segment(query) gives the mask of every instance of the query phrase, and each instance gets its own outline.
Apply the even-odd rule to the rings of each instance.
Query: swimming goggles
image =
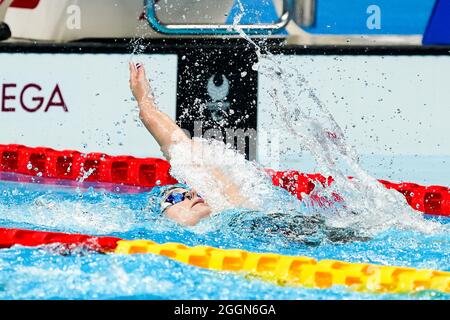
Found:
[[[180,188],[177,188],[173,189],[169,189],[161,202],[161,211],[163,212],[172,206],[183,201],[187,198],[192,200],[192,196],[191,191]]]

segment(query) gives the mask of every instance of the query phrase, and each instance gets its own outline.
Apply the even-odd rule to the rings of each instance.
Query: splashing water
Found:
[[[1,183],[2,193],[0,200],[0,220],[7,225],[12,222],[14,226],[27,229],[37,227],[47,230],[57,230],[67,232],[75,232],[101,234],[129,230],[136,226],[140,220],[139,199],[131,194],[120,197],[110,193],[92,189],[84,190],[78,188],[58,186],[58,189],[50,189],[47,185],[33,184],[27,184],[26,187],[9,183]],[[135,203],[132,207],[127,202],[127,196]]]
[[[440,225],[423,219],[422,214],[410,208],[405,199],[399,192],[387,189],[380,183],[361,168],[358,163],[358,155],[345,140],[343,132],[330,113],[316,95],[313,88],[309,87],[308,82],[302,74],[293,67],[280,63],[280,59],[270,54],[263,55],[259,53],[259,61],[255,68],[263,75],[271,79],[271,89],[269,93],[275,104],[276,113],[289,134],[297,138],[298,143],[306,148],[313,156],[321,173],[333,177],[334,181],[327,189],[318,184],[313,194],[332,199],[334,194],[338,194],[343,200],[339,205],[320,211],[327,216],[329,222],[341,227],[352,227],[372,235],[393,227],[405,229],[412,229],[427,233],[439,231]],[[351,171],[352,179],[348,179],[344,172],[335,166],[339,162],[347,164]],[[291,88],[302,88],[296,92]]]
[[[449,233],[427,235],[407,230],[381,232],[368,241],[347,241],[338,245],[323,240],[321,227],[310,236],[309,230],[301,230],[300,237],[286,239],[283,234],[285,221],[278,215],[272,215],[272,219],[263,219],[262,227],[257,227],[254,222],[269,212],[282,211],[289,218],[289,210],[299,211],[306,216],[308,209],[319,211],[327,217],[327,223],[347,225],[372,232],[403,225],[405,229],[434,230],[435,226],[425,223],[418,214],[406,207],[403,197],[394,191],[386,191],[357,165],[356,153],[347,146],[339,127],[313,93],[300,73],[294,69],[280,66],[281,62],[269,54],[259,55],[259,63],[253,67],[261,74],[275,79],[271,93],[276,103],[274,113],[288,130],[287,134],[294,136],[315,155],[323,173],[333,175],[335,182],[327,189],[316,187],[317,194],[329,196],[336,191],[346,200],[334,207],[321,210],[316,206],[307,207],[312,200],[299,201],[286,192],[272,185],[270,179],[257,163],[246,161],[244,157],[216,140],[195,139],[197,150],[179,144],[172,149],[172,173],[181,180],[187,181],[209,200],[217,212],[231,206],[220,189],[203,168],[223,168],[235,183],[241,186],[245,194],[261,212],[223,212],[201,222],[197,229],[184,228],[147,210],[148,196],[145,192],[117,194],[95,190],[88,190],[0,181],[0,216],[1,226],[116,236],[127,239],[150,239],[157,242],[181,242],[188,245],[207,245],[224,248],[239,248],[252,251],[308,256],[318,259],[334,259],[363,263],[373,263],[431,269],[449,270]],[[337,287],[329,289],[314,289],[274,285],[268,282],[245,278],[239,274],[220,273],[193,267],[155,255],[102,255],[83,252],[62,256],[54,247],[28,248],[19,246],[0,251],[0,299],[107,299],[111,298],[152,299],[449,299],[448,295],[432,292],[428,292],[412,295],[364,294]],[[355,180],[349,180],[333,166],[337,157],[348,160],[353,165]],[[309,224],[309,228],[314,229],[314,220],[297,216],[289,221]],[[300,92],[292,91],[299,83],[301,88]],[[349,211],[358,209],[359,215],[352,215]],[[255,44],[258,54],[262,50]],[[295,108],[288,107],[295,101]]]
[[[274,121],[278,118],[282,127],[286,128],[286,133],[296,138],[300,145],[312,154],[322,174],[332,176],[334,180],[331,186],[325,188],[318,183],[312,195],[333,199],[337,193],[341,201],[325,208],[319,206],[309,197],[303,200],[309,209],[326,217],[327,224],[356,230],[366,235],[371,236],[392,228],[415,230],[425,233],[443,232],[443,227],[438,223],[425,220],[422,214],[410,208],[401,194],[394,190],[388,190],[359,166],[357,153],[346,141],[342,130],[326,107],[320,100],[302,73],[293,67],[282,63],[283,56],[275,56],[269,52],[262,53],[262,48],[247,36],[239,24],[244,8],[238,0],[241,11],[234,19],[233,28],[255,48],[258,60],[252,67],[261,75],[270,79],[271,88],[269,94],[275,104]],[[220,168],[241,190],[245,197],[252,200],[256,209],[271,212],[278,210],[287,212],[300,206],[292,196],[290,201],[277,201],[279,195],[271,184],[270,180],[259,165],[253,162],[246,161],[244,157],[218,141],[209,141],[197,138],[195,148],[179,144],[174,146],[171,151],[172,175],[178,179],[186,182],[200,192],[209,201],[214,211],[221,211],[232,206],[223,194],[223,186],[217,183],[211,176],[210,168]],[[349,179],[335,164],[339,162],[346,163],[351,170],[353,179]]]
[[[184,181],[207,199],[214,212],[231,209],[235,206],[226,198],[224,190],[226,186],[215,179],[213,171],[217,169],[226,174],[228,179],[233,185],[238,186],[243,197],[251,202],[252,209],[269,212],[278,212],[282,210],[293,210],[298,209],[302,206],[297,199],[289,196],[290,201],[286,201],[286,196],[283,196],[284,190],[274,187],[270,178],[263,169],[257,163],[246,160],[244,156],[222,142],[217,140],[208,140],[201,138],[193,138],[193,144],[178,143],[173,145],[169,150],[171,157],[171,175],[180,181]]]

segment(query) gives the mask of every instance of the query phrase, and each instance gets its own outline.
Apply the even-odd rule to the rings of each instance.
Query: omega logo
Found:
[[[30,83],[26,84],[22,87],[20,87],[15,83],[5,83],[0,85],[1,86],[0,107],[0,112],[15,112],[20,108],[27,112],[34,113],[41,109],[45,112],[47,112],[52,108],[62,108],[63,112],[68,112],[68,109],[58,84],[56,84],[48,97],[42,93],[42,87],[35,83]]]

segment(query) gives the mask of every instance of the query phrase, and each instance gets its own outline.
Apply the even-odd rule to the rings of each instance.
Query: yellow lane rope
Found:
[[[191,265],[212,270],[242,272],[283,285],[299,285],[307,287],[324,289],[334,286],[345,286],[357,291],[363,291],[383,293],[412,293],[424,290],[440,291],[446,293],[450,293],[450,272],[431,270],[423,270],[406,267],[386,266],[361,263],[352,263],[334,260],[324,260],[318,261],[312,258],[299,256],[287,256],[270,253],[256,253],[235,249],[221,249],[205,246],[189,247],[179,243],[170,243],[160,244],[145,240],[135,240],[131,241],[120,240],[114,252],[118,254],[126,254],[149,253],[160,255]]]

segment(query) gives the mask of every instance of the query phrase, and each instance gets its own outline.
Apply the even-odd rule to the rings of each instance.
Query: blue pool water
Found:
[[[266,232],[262,229],[250,229],[244,224],[235,223],[246,212],[232,211],[226,212],[219,218],[207,221],[198,227],[187,229],[149,213],[146,209],[148,197],[146,193],[116,193],[94,189],[77,189],[70,187],[0,181],[0,227],[21,228],[115,236],[127,239],[149,239],[159,242],[179,242],[189,245],[204,244],[224,248],[240,248],[253,251],[309,256],[318,259],[336,259],[354,262],[366,262],[387,265],[397,265],[450,271],[450,252],[449,219],[436,219],[445,226],[445,232],[429,235],[411,231],[390,230],[382,233],[367,241],[331,242],[325,236],[315,235],[320,239],[312,244],[285,238],[281,234]],[[298,287],[284,287],[232,273],[210,271],[186,265],[163,257],[152,255],[108,255],[86,252],[78,252],[62,256],[54,246],[31,248],[17,246],[12,248],[0,250],[0,299],[449,299],[450,295],[434,292],[424,292],[412,295],[371,294],[353,292],[346,288],[337,287],[327,290],[310,289]]]

